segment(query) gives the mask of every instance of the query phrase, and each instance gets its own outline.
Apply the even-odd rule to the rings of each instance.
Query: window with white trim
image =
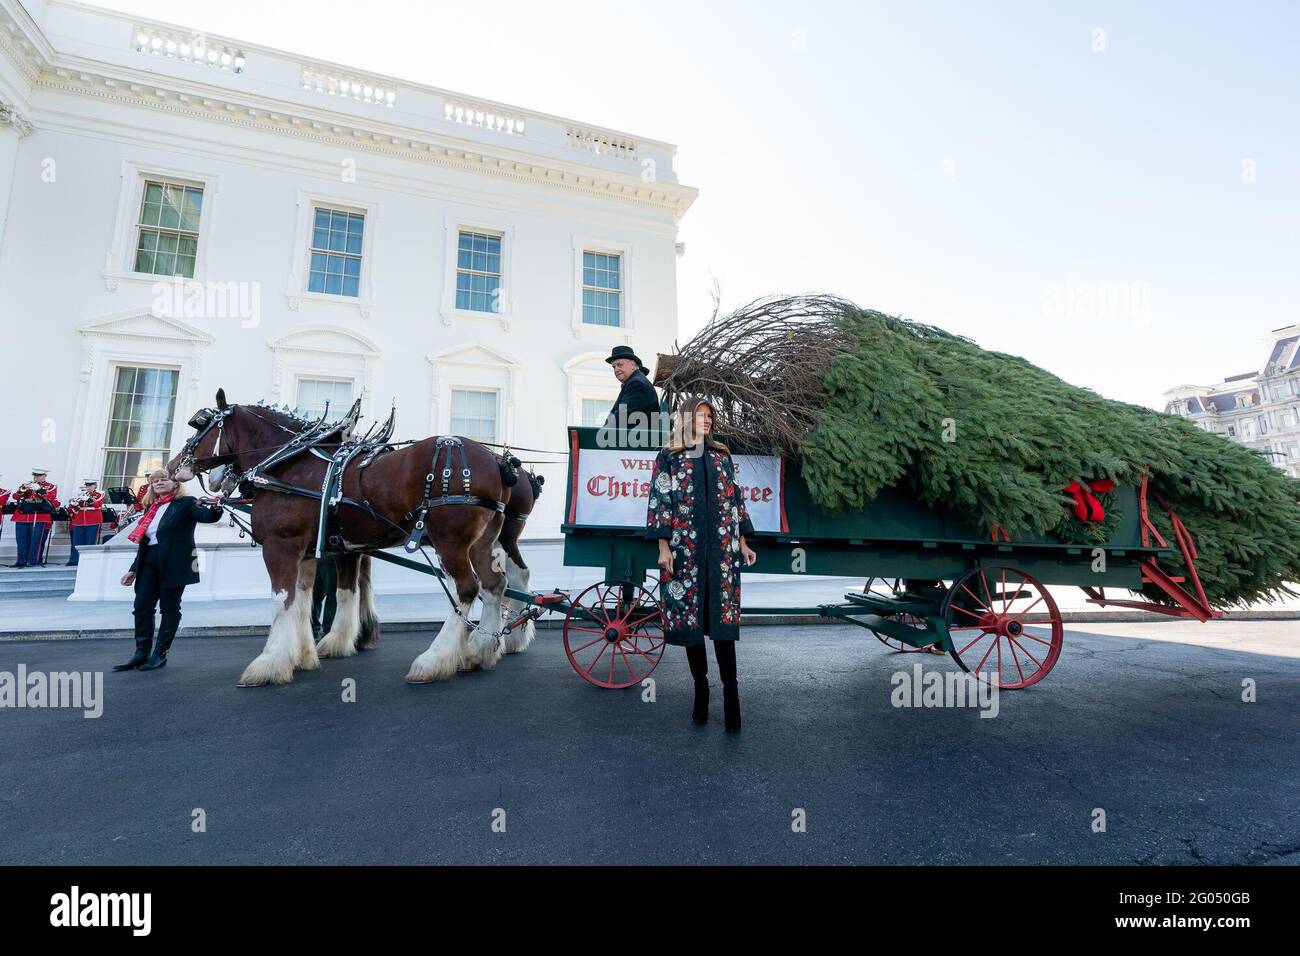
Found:
[[[584,427],[601,427],[608,416],[613,404],[610,400],[604,399],[582,398],[580,412],[580,425]]]
[[[502,277],[502,235],[468,230],[458,230],[455,307],[459,310],[494,313],[499,312]]]
[[[328,379],[301,377],[297,379],[295,411],[301,417],[316,419],[324,414],[327,402],[331,418],[336,419],[349,409],[353,400],[353,381],[349,379]]]
[[[311,237],[308,292],[357,298],[359,294],[364,238],[365,214],[361,212],[318,206],[313,208],[313,225]]]
[[[157,178],[147,178],[144,183],[137,223],[137,235],[133,270],[138,273],[194,278],[197,255],[204,188],[198,185]]]
[[[487,442],[497,441],[498,393],[494,390],[452,388],[450,398],[450,427],[452,434]]]
[[[109,418],[103,451],[102,488],[136,487],[148,471],[162,466],[168,459],[174,418],[179,372],[174,369],[128,366],[117,366],[115,371]]]
[[[618,327],[622,325],[622,254],[584,250],[582,276],[582,320],[583,324]]]

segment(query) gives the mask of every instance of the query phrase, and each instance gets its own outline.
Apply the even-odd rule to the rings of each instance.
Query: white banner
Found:
[[[606,449],[576,449],[576,468],[570,463],[573,490],[568,523],[578,525],[645,528],[650,482],[657,450],[629,451]],[[783,531],[782,479],[781,458],[773,456],[734,455],[733,459],[747,510],[756,531]]]

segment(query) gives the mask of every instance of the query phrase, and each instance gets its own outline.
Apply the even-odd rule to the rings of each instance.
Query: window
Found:
[[[314,209],[308,288],[310,292],[355,297],[359,296],[365,217],[363,213],[318,207]]]
[[[618,327],[622,324],[621,277],[622,255],[583,251],[582,301],[582,321],[586,324]]]
[[[195,272],[203,194],[203,189],[196,186],[162,180],[148,179],[144,184],[139,215],[134,271],[139,273],[192,278]]]
[[[1294,411],[1290,410],[1286,410],[1279,413],[1279,425],[1281,429],[1289,429],[1294,427],[1296,423],[1296,419]]]
[[[1286,450],[1288,459],[1295,460],[1300,458],[1300,445],[1294,444],[1294,443],[1287,446]]]
[[[450,418],[450,430],[454,434],[486,442],[495,442],[497,427],[497,395],[496,391],[464,389],[453,389],[451,393]]]
[[[501,307],[498,298],[500,293],[502,270],[502,236],[478,232],[460,231],[458,235],[455,308],[461,310],[484,312],[499,312]]]
[[[1292,392],[1292,384],[1289,380],[1279,383],[1275,388],[1275,398],[1280,401],[1291,396]]]
[[[150,469],[162,466],[168,460],[179,374],[175,369],[118,366],[116,372],[105,445],[102,487],[136,487]]]
[[[324,414],[327,401],[332,421],[339,417],[350,408],[352,401],[353,381],[343,380],[308,378],[300,378],[297,383],[296,405],[295,410],[300,416],[314,420]]]
[[[614,404],[611,400],[585,398],[581,399],[581,408],[580,425],[586,427],[599,427],[603,425]]]
[[[1236,430],[1234,425],[1228,425],[1226,431],[1227,435],[1230,437],[1236,437]]]

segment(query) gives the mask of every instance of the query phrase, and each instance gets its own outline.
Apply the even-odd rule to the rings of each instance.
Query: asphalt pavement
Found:
[[[378,650],[299,674],[289,686],[239,690],[235,679],[263,642],[251,637],[179,638],[168,667],[155,673],[111,673],[131,647],[122,639],[0,642],[0,672],[103,671],[103,716],[88,720],[76,709],[0,709],[0,864],[463,863],[1300,864],[1300,624],[1224,621],[1209,625],[1131,624],[1068,630],[1061,660],[1042,684],[999,696],[997,717],[984,719],[976,707],[894,707],[898,672],[954,670],[947,657],[892,653],[853,625],[746,627],[738,651],[745,730],[726,735],[716,682],[712,722],[701,729],[689,724],[691,683],[681,649],[671,648],[655,675],[654,692],[598,690],[569,669],[558,629],[542,629],[530,650],[504,659],[496,670],[418,687],[403,683],[407,665],[431,640],[430,633],[389,633]],[[343,700],[348,679],[355,682],[355,703]]]

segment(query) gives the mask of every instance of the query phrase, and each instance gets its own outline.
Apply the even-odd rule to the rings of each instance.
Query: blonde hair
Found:
[[[668,442],[664,447],[671,452],[682,452],[696,444],[694,433],[694,424],[696,413],[701,406],[708,406],[715,422],[717,417],[716,409],[712,402],[702,398],[688,398],[681,403],[674,414],[671,432]],[[705,444],[709,447],[730,454],[726,445],[714,438],[712,432],[705,437]]]
[[[174,498],[181,498],[188,494],[184,484],[171,477],[165,469],[157,468],[147,472],[145,478],[149,488],[142,500],[142,507],[148,508],[154,504],[156,497],[152,487],[152,478],[159,474],[165,475],[173,481],[174,487],[172,494]]]

